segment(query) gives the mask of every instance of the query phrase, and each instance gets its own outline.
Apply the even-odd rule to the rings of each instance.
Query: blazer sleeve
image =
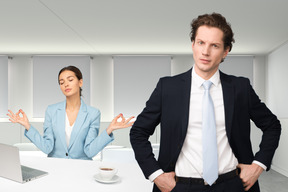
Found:
[[[267,166],[267,170],[269,170],[271,165],[272,159],[274,155],[275,151],[278,146],[281,132],[281,126],[280,122],[277,118],[268,108],[265,104],[261,102],[259,98],[256,94],[249,82],[249,88],[250,86],[249,92],[250,98],[249,102],[250,110],[249,108],[250,113],[250,117],[257,127],[261,129],[263,133],[261,142],[259,146],[259,150],[255,155],[255,159],[253,160],[256,160],[262,163]]]
[[[100,115],[101,117],[100,111],[95,109],[96,110],[91,111],[91,122],[89,130],[87,136],[85,140],[84,151],[86,155],[90,158],[94,157],[98,153],[107,145],[114,140],[113,132],[110,136],[106,131],[106,129],[99,135],[98,136],[100,125]]]
[[[52,127],[52,122],[51,118],[52,116],[52,112],[50,108],[49,107],[46,109],[45,116],[45,120],[43,125],[44,133],[42,137],[40,134],[36,128],[35,128],[31,125],[30,129],[27,132],[26,128],[25,131],[24,135],[33,143],[43,152],[47,154],[48,154],[53,150],[54,146],[54,135]]]
[[[161,118],[161,108],[162,110],[161,101],[161,78],[155,89],[147,102],[146,101],[146,106],[142,112],[138,116],[132,127],[130,131],[130,141],[135,154],[135,157],[145,176],[148,179],[149,176],[157,170],[161,169],[153,154],[151,144],[149,141],[149,137],[154,133],[156,127],[159,123]]]

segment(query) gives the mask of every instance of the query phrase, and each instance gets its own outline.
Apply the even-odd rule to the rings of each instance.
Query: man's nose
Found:
[[[209,55],[209,46],[205,45],[206,46],[203,46],[202,50],[202,54],[205,55]]]

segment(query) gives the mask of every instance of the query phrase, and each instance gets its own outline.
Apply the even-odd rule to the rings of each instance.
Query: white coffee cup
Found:
[[[111,180],[116,173],[117,173],[117,169],[115,167],[109,166],[101,166],[99,167],[99,171],[100,177],[104,180]]]

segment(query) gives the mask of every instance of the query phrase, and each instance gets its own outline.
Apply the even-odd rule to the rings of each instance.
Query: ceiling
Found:
[[[191,54],[191,43],[189,37],[191,20],[201,14],[216,12],[222,13],[231,24],[234,31],[236,42],[230,54],[266,54],[274,50],[288,41],[288,15],[287,11],[288,1],[284,0],[236,0],[220,0],[216,1],[200,0],[102,0],[0,0],[0,54],[14,55],[19,54],[92,54],[96,55],[111,54]]]

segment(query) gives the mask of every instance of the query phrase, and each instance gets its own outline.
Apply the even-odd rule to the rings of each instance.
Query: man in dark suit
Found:
[[[146,178],[154,182],[154,191],[191,191],[195,192],[199,191],[234,192],[242,191],[259,192],[258,178],[263,170],[269,170],[273,156],[278,145],[281,131],[281,126],[279,121],[258,97],[251,86],[247,78],[231,76],[223,73],[218,69],[220,64],[231,50],[234,40],[231,26],[222,15],[215,13],[198,16],[191,24],[191,37],[194,63],[194,67],[187,72],[173,77],[167,77],[161,78],[142,112],[137,118],[130,132],[130,140],[137,160]],[[207,81],[212,82],[210,94],[214,108],[213,116],[216,132],[215,147],[217,144],[217,177],[209,185],[203,177],[204,164],[203,159],[204,154],[202,141],[207,134],[202,134],[203,111],[202,104],[204,91],[203,84]],[[260,150],[254,155],[252,151],[250,136],[250,119],[263,131],[262,140],[260,144]],[[159,156],[158,160],[155,159],[149,139],[158,124],[161,124],[161,134]]]

